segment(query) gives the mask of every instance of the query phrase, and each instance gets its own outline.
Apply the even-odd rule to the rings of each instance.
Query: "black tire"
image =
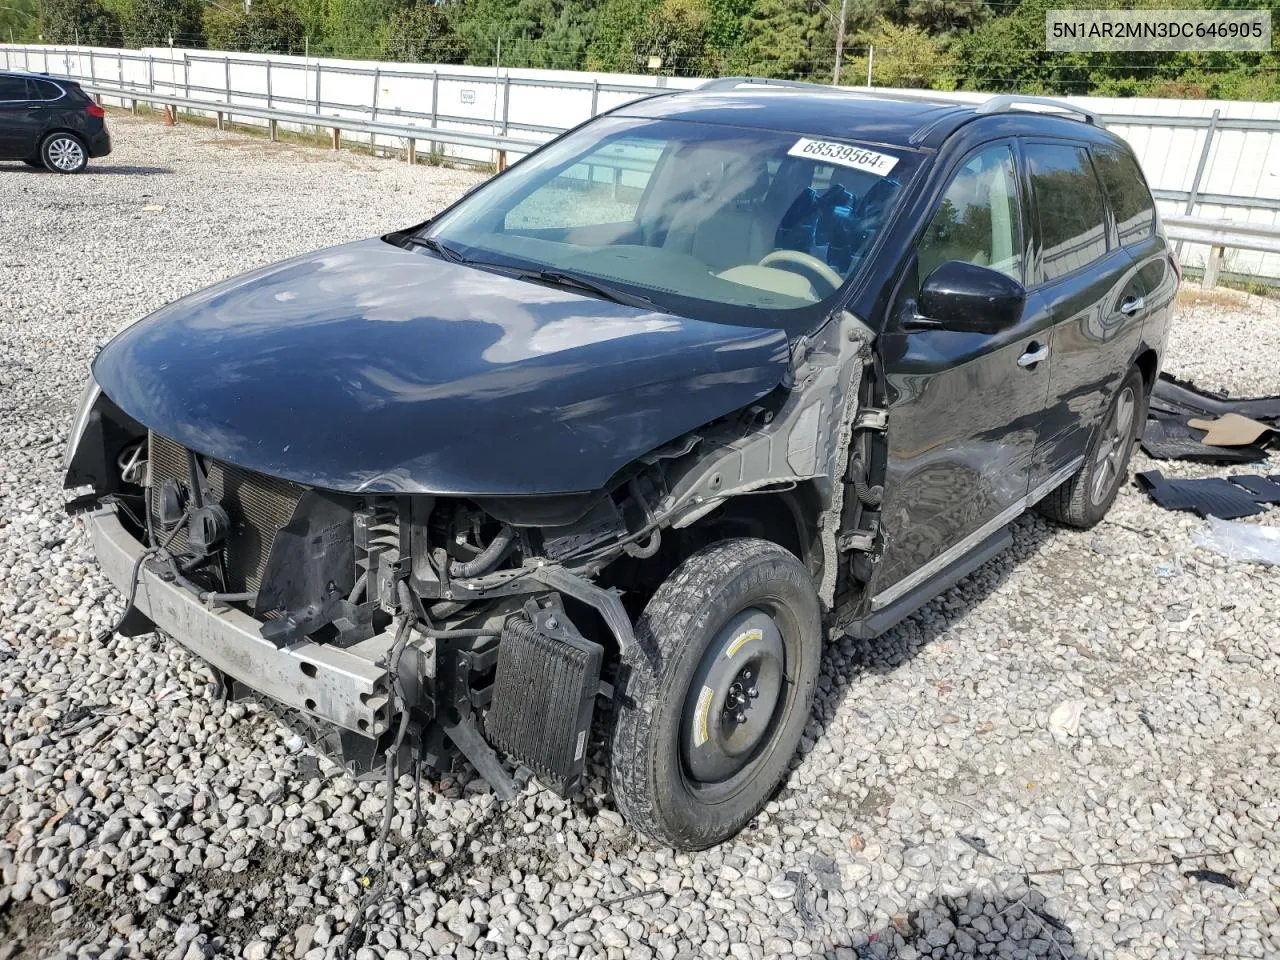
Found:
[[[657,589],[636,626],[640,650],[623,668],[612,734],[611,781],[617,807],[637,831],[676,848],[689,850],[710,847],[734,835],[762,809],[786,773],[810,713],[821,655],[821,611],[811,575],[794,555],[767,540],[741,538],[717,542],[690,557]],[[737,767],[722,777],[701,780],[694,774],[724,764]]]
[[[37,159],[24,158],[22,162],[28,166],[37,169],[44,169],[45,165],[41,160]]]
[[[1128,466],[1139,427],[1146,415],[1147,399],[1141,372],[1135,368],[1128,373],[1113,397],[1086,450],[1085,461],[1076,474],[1041,501],[1035,508],[1044,516],[1059,523],[1081,529],[1092,528],[1107,514],[1127,476]],[[1128,410],[1127,423],[1123,423],[1126,404]]]
[[[76,135],[66,132],[55,132],[48,135],[41,143],[41,160],[46,169],[60,174],[74,174],[84,170],[88,161],[88,151],[83,141]]]

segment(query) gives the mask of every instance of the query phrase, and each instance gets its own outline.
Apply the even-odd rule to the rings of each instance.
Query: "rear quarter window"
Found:
[[[62,95],[62,91],[57,85],[49,81],[37,79],[28,79],[28,86],[31,99],[45,101],[59,99]]]
[[[1094,164],[1111,204],[1116,221],[1121,245],[1130,245],[1149,238],[1155,233],[1155,204],[1139,167],[1133,157],[1120,150],[1096,146],[1093,150]]]
[[[1107,236],[1102,188],[1094,171],[1086,148],[1070,144],[1029,143],[1025,145],[1034,194],[1042,244],[1041,255],[1043,280],[1050,281],[1083,268],[1107,253]]]

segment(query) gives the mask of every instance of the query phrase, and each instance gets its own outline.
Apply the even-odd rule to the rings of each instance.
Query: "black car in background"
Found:
[[[34,167],[42,166],[57,173],[78,173],[86,167],[89,159],[109,155],[112,143],[105,122],[105,112],[73,81],[36,74],[0,72],[0,160],[20,160]]]
[[[1161,361],[1180,273],[1138,163],[1126,143],[1068,104],[1000,96],[980,105],[731,80],[632,102],[562,135],[424,224],[270,265],[175,302],[121,332],[99,352],[68,442],[67,473],[105,573],[132,601],[120,632],[164,631],[215,666],[235,695],[264,695],[290,708],[357,774],[410,757],[439,772],[468,759],[504,799],[517,793],[511,762],[563,793],[582,784],[593,730],[604,737],[615,804],[638,830],[679,848],[704,847],[729,837],[758,813],[787,771],[809,718],[825,642],[845,635],[873,639],[1011,544],[1008,524],[1028,508],[1080,529],[1100,522],[1119,492]]]

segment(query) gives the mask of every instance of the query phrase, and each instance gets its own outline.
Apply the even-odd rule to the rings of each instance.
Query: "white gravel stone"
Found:
[[[846,639],[828,646],[802,758],[762,815],[730,844],[682,855],[639,841],[613,812],[601,754],[593,754],[584,796],[565,801],[531,787],[505,807],[469,772],[424,786],[421,835],[409,838],[410,778],[400,780],[386,899],[366,905],[360,879],[384,809],[383,785],[353,782],[316,757],[260,706],[211,702],[212,673],[175,643],[156,636],[96,639],[123,607],[100,573],[81,529],[62,512],[60,458],[69,420],[98,341],[165,302],[256,265],[424,220],[478,180],[474,173],[406,164],[111,114],[116,152],[74,178],[0,164],[0,649],[0,942],[24,955],[202,959],[213,956],[336,957],[361,904],[369,906],[359,956],[662,957],[1115,956],[1119,957],[1280,957],[1280,575],[1220,558],[1190,542],[1201,520],[1164,511],[1127,486],[1110,516],[1091,532],[1059,530],[1032,516],[1015,523],[1013,548],[874,643]],[[1182,306],[1165,368],[1236,393],[1280,393],[1280,309],[1274,301],[1223,294]],[[1063,703],[1082,704],[1073,732],[1054,732],[1051,715]],[[1158,463],[1168,477],[1222,474],[1216,467]],[[1251,472],[1280,473],[1277,456]]]

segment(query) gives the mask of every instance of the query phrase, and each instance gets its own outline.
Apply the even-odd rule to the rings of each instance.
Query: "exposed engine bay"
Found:
[[[861,611],[877,554],[884,429],[866,326],[847,314],[794,347],[791,380],[754,404],[677,438],[634,461],[601,491],[571,495],[507,497],[335,493],[256,473],[185,447],[133,420],[91,383],[70,445],[66,486],[88,490],[68,507],[86,515],[105,569],[130,600],[118,632],[134,635],[162,628],[218,669],[230,696],[263,696],[293,710],[289,718],[355,775],[375,775],[388,755],[414,760],[443,775],[464,756],[505,799],[517,790],[505,756],[561,794],[579,787],[598,701],[610,698],[629,662],[645,656],[633,626],[654,589],[686,556],[724,536],[762,536],[790,549],[809,568],[836,629]]]

